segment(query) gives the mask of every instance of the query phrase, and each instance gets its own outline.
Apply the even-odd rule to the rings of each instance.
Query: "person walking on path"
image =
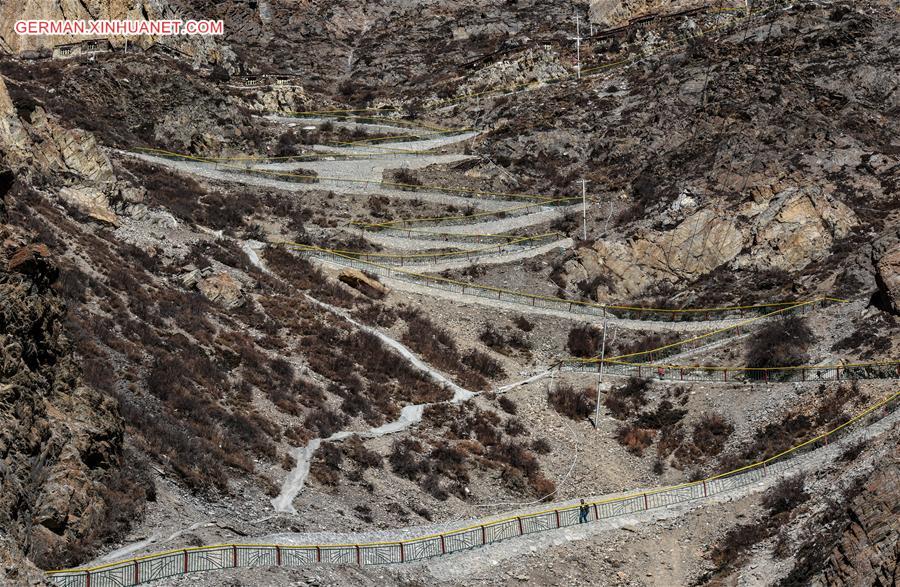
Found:
[[[586,503],[584,499],[580,499],[579,518],[579,523],[585,523],[588,521],[589,507]]]

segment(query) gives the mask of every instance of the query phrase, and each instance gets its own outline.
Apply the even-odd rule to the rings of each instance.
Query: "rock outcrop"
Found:
[[[106,513],[102,482],[119,463],[124,431],[113,400],[81,384],[79,364],[72,352],[71,340],[62,328],[66,306],[50,286],[57,275],[48,246],[37,243],[21,247],[28,235],[0,223],[0,333],[0,533],[38,565],[55,565],[77,555],[79,545],[87,536],[96,535]],[[19,585],[19,578],[12,578],[6,568],[7,580]]]
[[[592,249],[580,249],[580,260],[588,276],[609,275],[620,288],[613,292],[598,292],[602,300],[605,294],[637,295],[654,283],[696,279],[725,264],[735,269],[750,268],[760,270],[772,268],[796,271],[827,255],[836,239],[846,236],[858,221],[853,211],[818,188],[789,188],[768,199],[762,199],[743,205],[738,211],[712,207],[705,207],[685,217],[670,231],[643,229],[627,242],[598,241]],[[687,198],[681,197],[676,202],[684,202]],[[678,206],[679,213],[686,206]]]
[[[516,86],[559,78],[571,73],[563,66],[558,55],[552,52],[542,48],[527,50],[513,60],[505,60],[494,63],[476,72],[462,88],[462,93],[471,94],[490,90],[494,88]]]
[[[900,243],[898,243],[886,251],[877,261],[876,281],[890,308],[896,314],[900,314]]]
[[[242,306],[245,300],[241,283],[229,274],[225,272],[210,275],[198,281],[196,287],[206,298],[213,302],[218,303],[227,308],[232,308]]]
[[[244,294],[244,287],[240,281],[226,271],[216,271],[212,266],[201,269],[194,269],[184,274],[180,278],[185,287],[195,289],[212,302],[217,303],[227,308],[235,308],[243,305],[246,301]]]
[[[846,587],[866,585],[896,585],[900,575],[900,451],[895,450],[893,458],[882,464],[868,480],[862,492],[849,505],[847,514],[852,521],[828,559],[821,573],[810,583],[815,587]]]
[[[110,161],[91,134],[79,129],[65,128],[56,117],[49,115],[42,107],[36,107],[27,121],[19,117],[6,88],[4,81],[0,77],[0,147],[5,153],[7,163],[26,176],[40,176],[43,182],[54,176],[61,178],[58,194],[60,199],[88,216],[114,225],[118,222],[110,204],[110,196],[117,193],[115,175]]]
[[[753,229],[752,254],[739,261],[738,266],[769,267],[793,271],[802,269],[811,262],[826,255],[835,240],[847,236],[852,228],[858,224],[858,219],[852,210],[817,187],[810,187],[802,189],[792,188],[783,191],[767,202],[751,203],[740,212],[753,217]]]
[[[339,275],[339,280],[358,290],[368,297],[379,299],[384,297],[390,290],[375,278],[369,276],[357,269],[348,268],[341,271]]]

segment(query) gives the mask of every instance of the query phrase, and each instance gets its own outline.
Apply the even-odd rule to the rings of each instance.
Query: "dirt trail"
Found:
[[[494,299],[425,285],[379,274],[381,280],[395,289],[403,291],[441,298],[464,304],[474,304],[532,314],[539,314],[596,323],[602,322],[602,317],[534,306],[527,304]],[[660,332],[664,331],[703,332],[733,326],[745,320],[740,318],[719,320],[693,321],[689,322],[647,321],[617,318],[608,318],[608,323],[617,325],[623,328],[635,330]],[[342,268],[351,264],[328,259],[309,257],[322,265]]]
[[[474,197],[458,196],[440,192],[422,191],[406,191],[381,187],[380,182],[364,183],[351,183],[322,181],[314,183],[302,183],[277,179],[250,173],[245,173],[235,170],[221,169],[215,164],[195,161],[175,160],[147,154],[118,151],[119,154],[173,169],[209,180],[243,184],[292,192],[337,189],[345,193],[386,196],[392,198],[408,200],[420,200],[443,205],[464,208],[470,206],[489,211],[497,211],[509,208],[515,204],[504,200],[490,200]]]

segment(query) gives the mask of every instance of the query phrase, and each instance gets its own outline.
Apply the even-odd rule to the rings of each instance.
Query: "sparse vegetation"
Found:
[[[582,420],[590,416],[594,413],[596,398],[596,390],[592,388],[587,388],[579,390],[567,385],[561,384],[554,389],[548,390],[547,397],[548,402],[551,407],[560,414],[574,420]]]
[[[573,327],[569,333],[567,346],[571,353],[576,357],[587,358],[598,356],[600,351],[602,332],[591,325],[586,324]]]
[[[804,317],[795,314],[779,318],[765,323],[747,343],[747,365],[756,368],[765,368],[802,365],[809,361],[808,349],[815,341],[815,337]]]

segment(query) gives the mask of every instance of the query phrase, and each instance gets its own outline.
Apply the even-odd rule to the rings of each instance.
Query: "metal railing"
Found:
[[[773,311],[801,305],[825,305],[831,303],[845,303],[846,300],[828,297],[807,301],[794,301],[742,306],[710,308],[650,308],[602,304],[557,298],[462,282],[438,276],[424,274],[376,263],[356,259],[330,250],[311,248],[297,251],[300,256],[315,259],[323,259],[338,265],[361,269],[377,275],[460,294],[474,296],[531,307],[559,311],[578,316],[601,317],[608,315],[619,319],[665,321],[706,321],[712,319],[732,318],[738,319],[764,315]]]
[[[126,587],[191,573],[238,568],[279,566],[300,567],[319,564],[360,565],[395,564],[422,560],[463,551],[530,534],[579,525],[580,504],[559,506],[541,511],[478,521],[474,524],[441,533],[390,542],[302,545],[272,544],[231,544],[185,548],[115,562],[95,567],[47,572],[49,580],[59,587]],[[802,464],[805,453],[824,446],[855,430],[853,441],[873,437],[883,431],[875,424],[894,413],[900,402],[900,392],[894,392],[839,426],[769,458],[735,470],[701,480],[668,487],[639,491],[627,495],[587,502],[588,523],[692,501],[696,501],[751,485],[769,477],[780,475]]]
[[[673,381],[706,382],[735,382],[760,383],[812,382],[876,379],[900,379],[900,360],[813,366],[808,365],[792,367],[756,368],[737,366],[666,365],[647,363],[635,363],[605,360],[603,374],[611,376],[644,378]],[[593,373],[599,372],[600,362],[588,360],[584,361],[568,360],[561,363],[560,368],[566,371]]]
[[[472,261],[485,258],[524,252],[536,249],[560,240],[565,237],[560,233],[549,233],[533,236],[519,237],[504,243],[499,243],[475,249],[440,251],[429,253],[416,252],[412,253],[392,253],[357,251],[339,251],[293,242],[279,242],[273,244],[301,251],[335,253],[366,262],[375,262],[392,265],[401,266],[429,265],[449,261]]]

